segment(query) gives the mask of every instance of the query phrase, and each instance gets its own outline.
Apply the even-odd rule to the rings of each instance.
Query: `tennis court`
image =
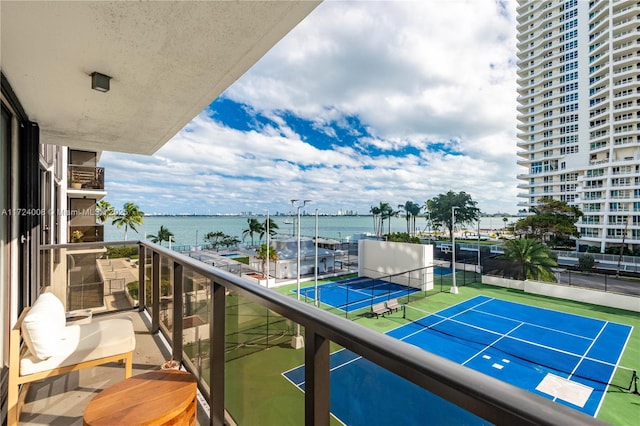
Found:
[[[331,283],[322,284],[317,287],[318,300],[323,303],[344,312],[351,312],[360,309],[372,306],[374,304],[387,301],[391,299],[409,295],[420,290],[420,289],[389,282],[381,279],[374,279],[366,277],[358,277]],[[311,301],[316,300],[316,292],[314,287],[301,288],[301,297]]]
[[[636,372],[618,365],[632,330],[631,326],[530,306],[484,296],[478,296],[435,313],[420,312],[407,306],[405,314],[412,321],[389,332],[389,335],[521,388],[593,416],[597,414],[608,386],[631,387]],[[482,424],[487,423],[347,350],[341,350],[331,355],[331,412],[346,425],[378,425],[393,412],[400,416],[404,425],[424,425],[425,414],[433,424]],[[304,366],[282,373],[294,384],[304,391]]]

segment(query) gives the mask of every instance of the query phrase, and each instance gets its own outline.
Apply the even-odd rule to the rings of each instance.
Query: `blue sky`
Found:
[[[291,199],[312,199],[309,209],[331,214],[343,209],[365,214],[382,200],[395,206],[409,200],[420,204],[448,190],[468,192],[483,212],[517,212],[517,199],[516,130],[515,1],[473,0],[443,1],[420,1],[343,2],[325,1],[274,47],[263,58],[153,156],[103,152],[100,165],[106,167],[107,199],[117,207],[128,201],[134,201],[147,213],[188,213],[289,212]]]

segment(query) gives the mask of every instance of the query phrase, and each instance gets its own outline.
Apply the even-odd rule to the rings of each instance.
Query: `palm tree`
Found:
[[[261,259],[261,264],[262,274],[265,278],[265,268],[267,257],[271,261],[277,262],[278,256],[277,251],[273,247],[262,244],[256,251],[256,258]]]
[[[156,243],[162,245],[162,242],[165,241],[170,242],[174,236],[174,234],[162,225],[161,225],[159,230],[157,234],[155,235],[147,235],[147,237],[152,241],[150,242]]]
[[[419,214],[421,210],[421,206],[411,201],[406,201],[404,205],[398,205],[399,212],[404,211],[405,216],[407,224],[406,223],[407,229],[407,234],[411,235],[415,233],[415,219]]]
[[[551,250],[544,244],[534,239],[517,239],[507,241],[504,245],[504,258],[522,265],[522,275],[523,279],[528,279],[541,280],[549,282],[555,282],[555,277],[551,268],[557,266],[557,262],[552,256]]]
[[[255,218],[250,218],[246,220],[249,226],[249,227],[242,232],[243,242],[247,235],[249,235],[251,239],[251,245],[254,246],[254,235],[259,233],[264,232],[263,225]]]
[[[137,205],[131,202],[128,202],[124,204],[122,212],[118,213],[112,223],[112,225],[116,225],[119,230],[124,224],[125,229],[124,232],[124,240],[127,240],[127,232],[129,228],[130,228],[137,233],[136,225],[142,225],[144,220],[144,212],[141,211]]]
[[[389,218],[389,234],[390,232],[390,218],[398,213],[394,211],[390,204],[386,202],[380,202],[378,207],[372,206],[370,211],[373,215],[374,219],[374,231],[376,236],[380,237],[384,230],[384,221]]]
[[[261,240],[266,233],[267,229],[269,230],[269,236],[272,237],[277,233],[278,226],[270,217],[267,221],[266,219],[263,225],[262,223],[262,229],[259,234],[259,237]]]
[[[97,221],[101,224],[106,223],[110,218],[115,216],[115,210],[113,206],[109,202],[105,200],[100,200],[96,205],[96,213],[95,211]]]
[[[377,237],[379,234],[379,217],[381,213],[380,209],[379,208],[375,206],[371,206],[370,213],[372,213],[374,224],[374,233]]]
[[[380,218],[381,216],[381,225],[380,229],[381,233],[383,232],[385,219],[388,219],[388,234],[390,234],[391,217],[397,216],[398,212],[393,210],[390,204],[386,202],[381,202],[379,207],[381,211]]]

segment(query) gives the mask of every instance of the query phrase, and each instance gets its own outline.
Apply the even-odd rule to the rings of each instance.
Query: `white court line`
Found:
[[[488,345],[487,345],[480,351],[462,363],[461,362],[461,366],[466,364],[478,356],[486,351],[495,344],[506,337],[511,333],[522,326],[524,323],[520,322],[520,323],[507,332],[507,333],[500,335],[500,337]],[[498,334],[499,336],[499,333],[495,333]]]
[[[573,333],[571,333],[549,327],[539,325],[531,323],[525,321],[521,321],[526,324],[534,326],[538,328],[544,329],[561,333],[566,335],[580,338],[588,340],[593,340],[592,338],[585,336]],[[522,322],[513,318],[495,314],[481,310],[477,310],[477,312],[492,316],[499,318],[505,319],[518,322]],[[598,320],[601,321],[603,320]]]
[[[404,340],[409,337],[413,336],[423,331],[430,329],[436,325],[453,318],[463,313],[471,311],[477,306],[480,306],[495,299],[491,298],[464,310],[459,312],[452,316],[446,317],[437,313],[432,314],[427,316],[437,316],[443,319],[428,326],[423,326],[423,328],[416,331],[400,338],[399,340]],[[465,323],[457,321],[462,324],[469,325]],[[450,309],[450,307],[444,309]],[[458,306],[454,305],[452,306]]]
[[[467,323],[453,318],[462,313],[470,311],[475,311],[475,307],[480,306],[494,299],[490,299],[486,301],[450,317],[445,317],[436,313],[430,314],[443,318],[442,320],[408,335],[400,339],[401,340],[419,333],[424,330],[429,329],[449,319],[459,324],[474,328],[489,333],[504,337],[508,335],[480,327],[476,325]],[[580,358],[585,359],[608,366],[618,366],[609,362],[592,358],[586,356],[588,350],[584,353],[577,353],[546,345],[536,342],[512,336],[507,337],[511,339],[556,352]],[[525,324],[535,327],[543,328],[560,333],[564,333],[562,331],[536,325],[532,323],[520,321],[513,318],[495,315],[505,319],[521,323],[518,327]],[[595,340],[584,336],[574,335],[577,337],[591,341],[592,346]],[[480,310],[476,311],[487,315],[487,312]],[[532,365],[539,365],[531,361],[526,361]],[[499,339],[490,344],[494,345]],[[569,332],[563,334],[572,335]],[[484,348],[480,353],[488,349]],[[560,312],[558,311],[550,310],[553,312]],[[439,332],[436,328],[434,331]],[[463,335],[461,339],[465,339]]]

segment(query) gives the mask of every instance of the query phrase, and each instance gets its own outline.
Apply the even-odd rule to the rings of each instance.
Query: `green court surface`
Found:
[[[304,423],[304,394],[283,377],[282,373],[304,363],[304,350],[295,350],[290,347],[290,339],[286,336],[262,350],[255,347],[239,356],[228,356],[227,371],[226,406],[238,423],[263,426],[298,425]],[[435,312],[479,295],[483,295],[525,304],[629,325],[634,328],[619,364],[640,371],[640,313],[527,294],[521,291],[478,284],[468,284],[460,287],[458,295],[440,292],[410,302],[411,306],[429,312]],[[635,425],[640,417],[640,396],[628,393],[615,388],[609,388],[597,417],[606,422],[616,425]],[[348,318],[374,330],[385,332],[406,323],[400,312],[372,319],[367,314]],[[296,284],[277,288],[278,292],[291,296]],[[301,288],[314,284],[308,282],[302,283]],[[332,352],[341,348],[332,344]],[[332,418],[332,424],[341,424]]]

